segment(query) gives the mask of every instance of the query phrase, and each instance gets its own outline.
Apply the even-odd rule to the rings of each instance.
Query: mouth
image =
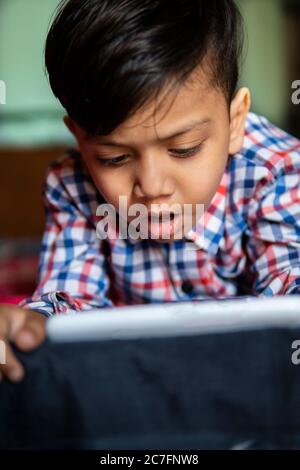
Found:
[[[143,234],[143,237],[146,238],[158,240],[162,239],[167,240],[171,240],[175,238],[182,238],[182,226],[183,220],[181,214],[174,211],[164,211],[158,212],[150,211],[143,217],[134,218],[128,222],[130,222],[130,230],[136,230],[137,227],[139,233]]]
[[[168,212],[153,213],[153,212],[149,214],[148,219],[153,221],[154,222],[173,221],[175,218],[175,214],[172,212]]]
[[[181,217],[177,214],[173,212],[168,212],[154,213],[152,212],[148,217],[148,222],[149,224],[148,229],[150,234],[150,238],[159,239],[171,240],[177,233],[180,228],[181,222]]]

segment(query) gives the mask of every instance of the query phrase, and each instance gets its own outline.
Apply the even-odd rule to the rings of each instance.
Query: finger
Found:
[[[12,339],[17,331],[21,328],[24,322],[26,314],[26,311],[17,307],[1,305],[0,310],[0,337],[6,339]]]
[[[38,312],[28,311],[26,318],[21,328],[16,333],[14,338],[14,342],[18,348],[24,351],[29,351],[37,347],[45,340],[46,334],[46,322],[47,318]]]
[[[18,382],[23,379],[25,372],[23,367],[19,360],[15,356],[9,344],[5,341],[5,363],[0,365],[0,374],[4,377],[8,378],[11,382]]]

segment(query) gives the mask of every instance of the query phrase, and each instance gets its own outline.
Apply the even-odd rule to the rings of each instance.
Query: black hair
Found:
[[[54,95],[58,98],[70,117],[90,135],[107,135],[156,95],[167,85],[171,83],[178,85],[183,84],[193,70],[204,62],[205,57],[210,57],[210,72],[214,85],[222,89],[229,103],[234,95],[239,79],[239,69],[243,43],[243,20],[234,0],[62,0],[59,5],[57,12],[48,34],[45,50],[45,62]]]

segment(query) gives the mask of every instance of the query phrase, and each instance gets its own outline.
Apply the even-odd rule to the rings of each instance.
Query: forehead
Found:
[[[210,123],[214,120],[216,114],[220,114],[220,107],[226,107],[227,103],[222,91],[212,84],[202,67],[195,70],[181,86],[175,86],[171,83],[167,85],[159,92],[155,98],[150,99],[147,103],[113,131],[109,136],[104,136],[94,137],[91,139],[93,143],[101,144],[111,138],[120,141],[126,141],[132,137],[133,139],[140,138],[149,138],[164,139],[167,135],[171,136],[178,130],[187,130],[200,127]]]
[[[199,112],[201,103],[203,109],[209,105],[208,93],[209,89],[208,85],[195,80],[192,82],[191,80],[180,86],[171,84],[164,87],[155,98],[151,99],[146,105],[131,116],[120,128],[125,131],[140,125],[144,127],[151,127],[155,125],[163,129],[166,126],[170,126],[178,120],[190,113]]]

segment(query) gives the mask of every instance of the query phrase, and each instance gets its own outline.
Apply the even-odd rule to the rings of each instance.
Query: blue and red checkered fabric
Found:
[[[47,175],[44,193],[47,220],[41,251],[38,286],[32,297],[25,300],[21,305],[48,315],[78,310],[135,304],[235,297],[241,292],[253,295],[279,295],[300,293],[300,141],[273,125],[268,120],[253,113],[248,114],[244,143],[242,151],[229,157],[227,166],[219,187],[200,225],[194,227],[192,241],[186,239],[176,240],[169,244],[158,243],[154,240],[113,239],[101,240],[96,235],[96,209],[103,200],[85,169],[77,152],[64,156],[52,165]],[[198,249],[190,249],[192,242]]]

